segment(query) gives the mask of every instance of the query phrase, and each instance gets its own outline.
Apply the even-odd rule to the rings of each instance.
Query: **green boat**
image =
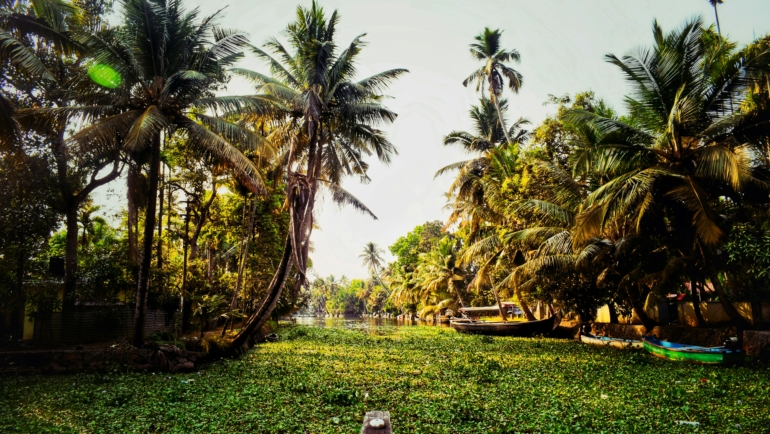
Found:
[[[731,364],[742,361],[745,355],[742,350],[735,349],[731,349],[724,347],[705,347],[675,343],[661,340],[656,337],[647,337],[643,337],[644,349],[650,353],[658,357],[670,360],[684,361],[692,363],[705,364]]]

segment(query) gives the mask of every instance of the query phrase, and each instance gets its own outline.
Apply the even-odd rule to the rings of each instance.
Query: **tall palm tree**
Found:
[[[721,39],[721,31],[719,19],[718,15],[717,6],[719,4],[723,4],[723,0],[708,0],[714,9],[715,17],[718,33]]]
[[[471,108],[470,115],[474,125],[473,132],[453,131],[444,138],[444,146],[460,146],[465,152],[478,154],[475,158],[451,164],[437,171],[435,176],[439,176],[450,171],[458,170],[458,174],[451,186],[448,193],[449,200],[453,202],[453,211],[446,223],[448,227],[458,220],[470,226],[472,234],[476,232],[483,220],[490,220],[491,216],[477,212],[485,209],[480,207],[485,201],[481,179],[489,170],[495,149],[507,146],[501,125],[498,121],[499,117],[495,106],[488,98],[481,98],[479,104]],[[509,136],[517,143],[524,142],[530,137],[530,133],[522,127],[530,123],[526,119],[520,118],[509,129]],[[508,103],[503,99],[500,103],[501,110],[505,112]],[[470,212],[469,204],[475,212]]]
[[[475,82],[477,91],[483,91],[484,84],[488,85],[489,98],[494,104],[498,113],[498,120],[508,143],[513,142],[505,125],[505,121],[500,105],[499,98],[502,94],[506,78],[509,88],[517,94],[522,84],[522,75],[505,64],[512,61],[519,62],[520,56],[517,50],[506,50],[501,47],[501,37],[502,33],[499,29],[493,30],[485,28],[484,32],[474,38],[477,42],[470,45],[470,54],[477,60],[485,62],[483,66],[474,72],[462,82],[466,86]]]
[[[750,78],[758,70],[767,69],[770,53],[769,49],[708,55],[701,37],[702,21],[698,19],[687,22],[681,29],[666,33],[654,22],[655,47],[621,58],[609,54],[606,59],[621,69],[634,88],[634,95],[627,98],[633,124],[581,110],[569,111],[565,117],[575,122],[588,124],[605,136],[598,149],[601,171],[608,181],[588,196],[577,220],[575,239],[578,243],[599,235],[613,227],[629,223],[639,231],[645,230],[666,235],[670,243],[687,256],[697,255],[712,281],[725,310],[733,321],[745,325],[746,321],[732,305],[720,282],[710,253],[723,238],[723,209],[744,200],[744,193],[750,189],[765,188],[769,185],[754,168],[756,155],[761,155],[758,142],[753,143],[743,115],[729,111],[733,99],[740,100]]]
[[[293,267],[299,275],[298,284],[304,284],[316,196],[320,189],[326,189],[335,203],[350,205],[374,217],[373,213],[355,197],[341,187],[343,177],[355,175],[367,182],[368,163],[363,159],[374,154],[381,162],[388,164],[397,151],[376,126],[394,121],[397,115],[382,105],[382,92],[395,79],[407,71],[403,69],[389,70],[355,82],[356,72],[355,62],[363,46],[362,35],[356,38],[341,51],[337,48],[335,37],[339,16],[335,11],[327,20],[325,12],[314,0],[310,8],[297,7],[297,20],[288,26],[284,33],[291,45],[292,53],[274,37],[265,44],[266,51],[252,46],[253,53],[269,63],[272,77],[253,71],[238,69],[233,71],[254,81],[261,92],[278,102],[284,110],[280,116],[272,118],[276,125],[269,138],[282,146],[288,193],[287,201],[290,214],[290,229],[285,244],[283,258],[261,304],[232,343],[233,348],[239,348],[251,334],[262,327],[277,303],[284,284]]]
[[[241,57],[241,48],[248,42],[243,34],[219,28],[214,24],[217,14],[199,20],[198,10],[185,11],[181,0],[126,0],[123,4],[123,27],[87,38],[84,42],[93,54],[94,62],[112,70],[120,83],[111,90],[99,89],[86,96],[92,105],[62,110],[69,116],[80,116],[92,124],[72,136],[69,142],[78,149],[122,149],[130,153],[145,153],[149,162],[147,205],[137,291],[134,336],[134,345],[142,345],[144,338],[144,325],[155,224],[159,177],[161,140],[164,135],[178,134],[185,138],[185,145],[200,150],[228,165],[238,179],[257,194],[263,190],[261,177],[255,165],[236,148],[233,143],[247,148],[269,150],[269,144],[259,136],[221,118],[204,114],[205,110],[217,111],[249,108],[255,110],[266,105],[258,97],[216,97],[212,94],[226,78],[225,69]]]
[[[359,256],[363,261],[363,265],[368,268],[384,288],[388,289],[387,285],[381,280],[380,271],[385,261],[383,257],[384,251],[372,242],[368,242],[365,246],[363,252]]]

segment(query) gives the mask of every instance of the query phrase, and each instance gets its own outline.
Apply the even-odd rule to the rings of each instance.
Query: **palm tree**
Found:
[[[723,0],[708,0],[714,9],[715,17],[718,33],[721,40],[721,31],[718,14],[717,7],[718,4],[723,4]]]
[[[509,88],[517,94],[522,84],[522,75],[517,71],[504,64],[511,61],[519,62],[520,58],[518,51],[501,49],[501,33],[500,29],[492,30],[485,28],[484,32],[474,38],[477,42],[470,45],[471,55],[477,60],[485,62],[484,66],[474,72],[462,82],[467,88],[468,84],[477,83],[476,91],[483,91],[484,84],[488,84],[489,97],[496,107],[498,114],[498,120],[508,143],[513,143],[510,134],[506,128],[502,111],[499,102],[499,98],[502,93],[506,78]]]
[[[205,110],[216,111],[264,107],[264,102],[257,97],[216,97],[212,94],[226,78],[225,68],[241,57],[241,48],[248,42],[242,34],[214,26],[217,14],[198,20],[198,10],[185,12],[181,0],[128,0],[124,2],[124,28],[86,38],[85,43],[93,54],[94,62],[107,67],[120,77],[120,83],[113,91],[97,90],[87,96],[93,105],[68,109],[62,112],[70,116],[78,115],[92,123],[71,137],[70,143],[80,149],[115,149],[119,147],[130,153],[146,153],[149,161],[149,186],[136,300],[134,344],[140,346],[144,339],[144,325],[155,224],[159,177],[161,140],[164,135],[178,134],[185,138],[185,146],[200,150],[228,165],[238,179],[257,194],[263,190],[261,177],[255,165],[230,143],[253,149],[270,150],[267,142],[259,136],[220,118],[203,114]]]
[[[698,256],[729,316],[736,323],[746,325],[746,321],[733,306],[723,289],[710,253],[723,238],[723,210],[742,201],[746,189],[763,188],[767,184],[753,168],[755,156],[761,154],[758,142],[750,140],[751,125],[746,125],[744,115],[731,113],[732,100],[741,98],[749,78],[769,65],[770,49],[708,54],[701,37],[702,21],[697,19],[688,22],[680,29],[665,35],[656,22],[653,27],[656,43],[652,50],[644,49],[637,54],[620,58],[609,54],[606,59],[621,69],[634,87],[634,95],[627,98],[633,124],[582,110],[569,111],[565,117],[575,122],[588,124],[604,136],[597,150],[601,172],[609,180],[587,197],[583,210],[576,218],[575,242],[581,243],[616,227],[630,225],[640,231],[666,236],[670,246],[688,256]],[[736,139],[745,136],[747,141]]]
[[[368,242],[365,246],[364,251],[359,256],[363,261],[363,265],[368,268],[384,288],[389,289],[381,279],[379,269],[383,267],[384,261],[383,255],[384,251],[372,242]]]
[[[284,284],[293,267],[299,275],[298,284],[304,284],[316,196],[321,188],[326,189],[334,202],[352,206],[374,217],[373,213],[360,201],[341,187],[342,178],[355,175],[367,182],[368,163],[363,158],[375,154],[381,162],[388,164],[397,151],[377,125],[394,121],[397,115],[383,106],[381,91],[407,70],[401,69],[389,70],[358,81],[352,81],[356,74],[355,61],[363,46],[362,35],[356,38],[344,49],[339,51],[334,39],[339,18],[335,11],[327,20],[324,10],[314,2],[309,9],[298,6],[297,20],[284,31],[293,49],[293,54],[273,37],[264,45],[271,54],[253,46],[253,52],[270,64],[272,77],[239,68],[233,71],[254,81],[261,92],[280,103],[284,113],[273,119],[275,127],[269,138],[282,145],[284,166],[287,178],[290,230],[285,243],[283,258],[261,304],[232,343],[233,348],[239,348],[251,334],[260,329],[276,305]]]
[[[445,235],[432,250],[427,253],[420,254],[420,263],[414,273],[413,278],[416,289],[422,299],[427,305],[431,297],[435,303],[448,298],[447,296],[455,297],[459,302],[461,306],[466,306],[463,296],[463,283],[467,274],[461,266],[458,256],[458,241]]]
[[[475,158],[451,164],[437,171],[436,177],[455,169],[459,172],[448,192],[448,198],[453,202],[453,211],[448,220],[446,226],[450,226],[457,221],[469,224],[472,235],[478,230],[482,220],[495,219],[491,216],[477,211],[485,210],[481,206],[485,201],[481,180],[489,170],[495,149],[507,146],[495,105],[487,98],[481,98],[479,104],[471,108],[470,115],[474,125],[474,132],[454,131],[447,135],[444,140],[444,146],[460,146],[465,152],[481,154]],[[530,136],[529,132],[521,128],[530,123],[526,119],[520,118],[510,127],[508,135],[517,143],[524,143]],[[500,103],[501,110],[505,112],[508,103],[503,99]],[[472,211],[465,205],[472,205]]]

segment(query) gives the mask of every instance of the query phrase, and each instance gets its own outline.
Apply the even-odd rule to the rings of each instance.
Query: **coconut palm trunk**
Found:
[[[156,206],[159,180],[160,162],[160,134],[154,134],[150,143],[150,150],[151,156],[150,161],[148,195],[144,226],[144,237],[142,241],[141,261],[139,270],[134,321],[134,345],[138,347],[143,345],[145,333],[145,320],[149,287],[149,277],[153,247],[153,237],[155,229]]]
[[[504,135],[508,144],[511,144],[512,142],[509,132],[504,122],[503,116],[497,96],[494,91],[493,87],[490,84],[490,98],[494,104],[498,115],[498,119],[502,130],[503,130]]]

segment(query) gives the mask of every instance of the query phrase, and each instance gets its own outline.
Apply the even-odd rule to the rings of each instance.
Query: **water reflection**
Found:
[[[355,329],[388,326],[430,326],[449,327],[449,323],[439,324],[435,324],[431,322],[404,320],[398,320],[394,318],[352,317],[296,317],[296,323],[298,324],[322,327],[329,327]]]

